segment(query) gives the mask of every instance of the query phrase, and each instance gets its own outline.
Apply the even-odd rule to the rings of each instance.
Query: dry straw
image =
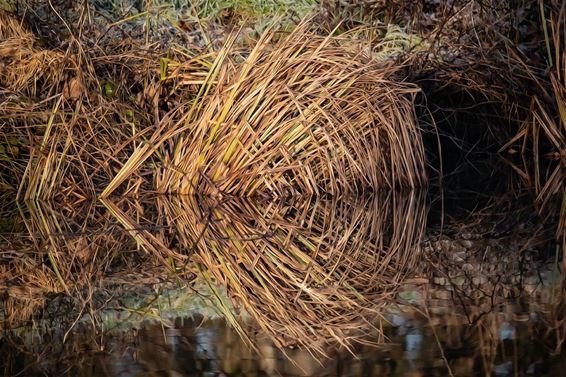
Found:
[[[23,27],[15,18],[11,17],[0,10],[0,84],[5,88],[33,97],[47,95],[55,87],[65,79],[66,69],[76,69],[76,63],[70,58],[66,57],[64,53],[60,51],[49,50],[36,47],[37,41],[34,35]]]
[[[101,195],[108,196],[128,177],[159,149],[160,166],[157,170],[155,184],[157,191],[165,193],[215,195],[220,193],[240,196],[305,194],[329,194],[337,196],[347,193],[362,193],[382,188],[417,187],[425,183],[425,157],[415,114],[414,99],[419,90],[415,85],[400,82],[402,65],[373,58],[358,44],[345,37],[321,36],[309,32],[305,22],[287,36],[281,36],[271,30],[266,30],[250,53],[241,53],[232,46],[233,37],[218,54],[202,84],[195,99],[176,112],[182,114],[178,120],[168,116],[162,119],[159,129],[147,143],[137,148],[123,168]]]
[[[160,88],[151,81],[159,81],[159,64],[158,53],[145,50],[125,41],[88,50],[72,37],[66,50],[41,48],[36,37],[7,14],[0,13],[0,98],[0,133],[19,148],[20,160],[12,162],[11,177],[3,179],[17,185],[18,199],[54,199],[77,202],[95,197],[109,182],[155,123],[153,118],[160,116],[158,107]],[[136,192],[146,180],[134,174],[125,191]]]
[[[107,197],[119,187],[122,194],[149,190],[166,193],[215,195],[219,193],[242,196],[268,195],[273,196],[328,194],[335,196],[364,193],[380,189],[414,188],[425,184],[425,158],[414,107],[418,86],[402,82],[404,66],[384,57],[392,47],[389,42],[374,46],[372,54],[351,36],[320,36],[310,31],[306,21],[287,36],[268,29],[249,52],[234,47],[238,33],[233,33],[219,52],[195,56],[180,48],[173,48],[167,58],[158,59],[156,54],[131,46],[106,46],[90,51],[72,37],[65,51],[37,47],[37,39],[12,18],[2,13],[0,19],[1,83],[3,90],[0,110],[7,115],[4,130],[18,137],[30,150],[25,171],[20,173],[19,197],[49,199],[61,196],[79,201],[98,195]]]
[[[536,200],[542,212],[552,212],[554,208],[549,204],[556,198],[561,199],[560,218],[557,230],[557,238],[563,240],[563,247],[566,247],[566,193],[564,169],[566,165],[566,3],[558,1],[552,1],[545,7],[541,1],[540,16],[545,39],[545,45],[547,50],[548,72],[548,78],[537,82],[541,90],[541,94],[532,95],[528,116],[521,124],[515,136],[508,141],[500,150],[506,150],[520,143],[521,153],[525,155],[529,146],[533,156],[523,167],[513,166],[528,186],[533,187],[537,196]],[[551,149],[549,154],[543,155],[543,140],[547,141]],[[547,160],[555,161],[548,165]]]
[[[359,193],[378,188],[415,187],[424,183],[424,156],[414,110],[414,96],[418,90],[415,86],[397,82],[394,77],[398,69],[373,60],[362,51],[338,38],[314,36],[303,26],[271,46],[274,32],[267,31],[243,62],[234,68],[230,63],[218,73],[219,84],[212,94],[206,97],[202,107],[183,120],[192,126],[184,134],[166,144],[164,166],[158,173],[156,185],[159,192],[218,194],[251,196],[268,193],[277,195],[330,193],[337,196],[344,193]]]

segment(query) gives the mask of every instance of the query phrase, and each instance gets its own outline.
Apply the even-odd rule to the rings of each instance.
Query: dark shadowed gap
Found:
[[[466,213],[485,207],[495,196],[508,194],[516,182],[512,168],[499,156],[498,151],[515,128],[514,121],[507,118],[501,103],[490,102],[482,93],[468,91],[456,86],[441,86],[438,82],[425,80],[419,83],[424,91],[417,109],[423,131],[423,142],[425,146],[429,181],[429,199],[432,205],[428,221],[433,224],[440,222],[441,213]]]

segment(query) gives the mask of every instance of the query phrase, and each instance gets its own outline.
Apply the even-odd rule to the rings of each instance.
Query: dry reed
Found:
[[[67,50],[54,50],[37,47],[37,39],[11,16],[1,14],[0,21],[4,38],[0,39],[1,63],[4,69],[0,69],[0,132],[19,148],[19,159],[11,158],[12,170],[2,179],[11,183],[11,189],[18,190],[18,198],[29,200],[56,198],[68,202],[78,202],[93,198],[105,187],[133,149],[153,125],[153,118],[160,116],[161,109],[156,108],[161,90],[159,86],[159,53],[150,51],[125,41],[92,51],[85,49],[76,39],[71,39]],[[143,172],[133,177],[126,191],[137,191],[144,181]]]
[[[508,150],[512,147],[518,145],[522,154],[532,153],[531,158],[524,162],[524,167],[516,169],[527,185],[533,187],[536,194],[536,201],[540,207],[540,211],[555,211],[549,203],[558,197],[562,204],[558,208],[560,218],[557,229],[557,238],[563,240],[563,248],[566,246],[566,191],[564,169],[566,165],[566,4],[558,1],[553,1],[546,7],[542,6],[540,16],[545,39],[548,62],[548,77],[538,82],[543,92],[532,95],[528,116],[522,123],[516,133],[500,150]],[[564,262],[566,267],[566,258]]]
[[[318,341],[337,331],[332,337],[348,345],[348,335],[339,333],[338,319],[347,320],[352,330],[373,308],[372,299],[388,296],[413,260],[408,253],[416,244],[423,221],[408,217],[391,227],[383,217],[370,223],[369,212],[360,208],[350,214],[346,205],[332,211],[321,204],[309,204],[296,214],[315,216],[308,221],[318,228],[314,237],[299,217],[287,220],[272,214],[292,226],[266,243],[287,265],[284,270],[272,270],[273,260],[260,259],[267,284],[277,284],[276,280],[290,278],[286,293],[296,295],[300,306],[316,299],[328,323],[316,321],[317,308],[308,308],[303,317],[311,322],[306,329],[289,316],[300,313],[298,306],[278,323],[282,300],[254,310],[241,284],[249,282],[259,270],[248,270],[248,280],[222,280],[222,274],[206,254],[208,245],[178,223],[175,217],[183,202],[166,205],[167,227],[179,226],[177,239],[139,227],[145,209],[104,200],[106,211],[89,201],[105,189],[101,196],[119,192],[124,196],[150,191],[211,194],[276,195],[327,193],[337,196],[390,188],[415,187],[425,185],[424,154],[413,106],[418,87],[402,83],[402,66],[370,57],[357,43],[350,43],[346,37],[321,37],[309,32],[306,23],[286,37],[267,30],[250,53],[234,48],[234,35],[220,52],[195,56],[181,48],[173,49],[166,59],[131,45],[108,46],[92,52],[72,38],[66,51],[38,48],[36,38],[10,16],[0,19],[4,70],[0,73],[2,132],[16,138],[23,151],[16,176],[18,199],[27,201],[22,214],[27,231],[21,240],[1,248],[3,285],[10,322],[18,320],[17,308],[36,302],[33,308],[42,307],[47,292],[78,297],[86,307],[93,292],[119,280],[120,275],[133,283],[152,271],[161,277],[190,276],[189,257],[180,250],[198,251],[203,266],[209,265],[219,282],[243,293],[238,298],[255,317],[279,340],[286,327],[300,343],[314,328]],[[252,217],[261,214],[256,206],[248,206],[243,225],[236,225],[235,231],[254,231]],[[409,204],[383,202],[379,208],[389,214],[417,204],[413,201]],[[300,273],[308,284],[320,284],[313,292],[296,291]],[[332,228],[342,221],[343,236]],[[342,298],[344,309],[333,321],[330,314],[339,312]],[[212,239],[213,248],[224,243],[224,239]],[[22,321],[32,315],[32,310],[20,313]],[[294,239],[293,226],[303,228]],[[182,220],[189,226],[200,218]],[[50,198],[65,205],[51,206]],[[117,232],[116,221],[125,228]],[[181,249],[170,246],[179,241]],[[364,307],[363,315],[355,311]]]
[[[414,97],[419,91],[416,86],[400,82],[402,65],[371,58],[357,43],[349,43],[346,37],[318,36],[308,31],[304,23],[289,35],[273,42],[276,32],[266,30],[250,53],[239,54],[230,40],[218,54],[195,99],[180,110],[181,118],[165,117],[148,143],[138,147],[123,168],[101,195],[108,196],[132,173],[157,151],[160,158],[155,180],[156,191],[163,193],[248,196],[263,195],[285,196],[294,195],[362,193],[382,188],[419,187],[426,182],[424,154],[414,108]]]
[[[387,55],[386,45],[371,54],[347,35],[316,35],[304,23],[287,36],[268,29],[250,51],[236,48],[234,34],[219,52],[195,56],[187,49],[173,48],[169,56],[126,44],[89,50],[73,39],[65,51],[37,47],[37,39],[12,17],[0,12],[0,108],[1,132],[15,136],[18,147],[25,146],[24,159],[10,166],[18,181],[19,198],[30,200],[24,216],[29,235],[24,242],[1,247],[0,287],[8,295],[7,308],[10,320],[31,315],[32,310],[43,305],[46,292],[76,295],[87,304],[93,288],[118,279],[136,281],[141,273],[170,278],[172,274],[190,276],[190,253],[194,253],[202,274],[226,288],[236,304],[240,304],[279,345],[297,344],[322,354],[328,338],[348,347],[358,339],[355,332],[379,315],[385,298],[392,297],[405,275],[415,267],[425,220],[421,198],[397,195],[396,189],[426,186],[425,157],[414,104],[419,87],[405,82],[405,64],[376,57]],[[521,92],[522,79],[535,74],[508,49],[507,40],[492,45],[468,46],[482,57],[467,63],[439,61],[425,67],[440,73],[440,86],[454,83],[482,94],[485,99],[507,103],[510,110],[520,106],[509,92]],[[107,212],[96,206],[80,211],[77,205],[97,196],[137,194],[144,191],[213,196],[255,196],[302,197],[298,202],[235,202],[188,196],[162,202],[158,219],[177,232],[172,236],[162,231],[156,234],[139,224],[145,217],[143,205],[130,206],[103,199]],[[565,49],[557,47],[552,82],[558,111],[536,106],[535,121],[562,154],[563,142],[557,115],[563,117]],[[550,26],[555,46],[563,45],[563,9]],[[484,58],[492,53],[500,58],[505,52],[520,75],[508,75],[509,67]],[[389,196],[350,202],[346,196],[363,194],[389,188]],[[61,198],[71,210],[55,209],[36,200]],[[309,200],[315,194],[333,196],[332,202]],[[238,329],[237,319],[225,310],[227,316]],[[116,233],[116,221],[125,228]]]
[[[172,152],[164,157],[164,167],[158,176],[156,186],[159,192],[245,195],[250,196],[267,193],[284,196],[295,193],[308,194],[328,194],[359,193],[378,188],[417,187],[424,183],[424,154],[415,117],[413,102],[417,87],[393,81],[397,68],[373,61],[361,51],[352,51],[340,45],[336,38],[318,37],[307,32],[302,26],[271,47],[272,32],[265,33],[243,63],[234,71],[229,68],[220,70],[217,79],[220,84],[193,119],[183,119],[193,125],[189,131],[165,147]]]

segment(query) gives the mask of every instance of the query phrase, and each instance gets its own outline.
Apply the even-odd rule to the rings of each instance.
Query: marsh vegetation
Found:
[[[551,375],[563,365],[564,315],[563,279],[566,218],[566,5],[559,1],[483,2],[280,1],[82,1],[0,0],[0,345],[2,374],[115,375],[143,367],[148,376],[164,372],[187,374],[386,375]],[[153,350],[162,349],[168,357],[154,359]]]

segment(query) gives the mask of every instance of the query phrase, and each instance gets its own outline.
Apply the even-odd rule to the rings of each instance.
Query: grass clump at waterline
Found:
[[[162,279],[190,279],[197,270],[189,258],[194,250],[204,257],[208,244],[184,228],[176,238],[163,235],[177,223],[173,209],[168,209],[168,225],[157,235],[135,224],[148,208],[138,206],[124,215],[104,199],[105,212],[97,204],[87,205],[92,197],[120,194],[125,197],[153,191],[188,194],[258,196],[329,194],[337,197],[388,189],[412,188],[426,184],[424,154],[414,108],[417,86],[403,83],[403,67],[383,57],[391,42],[375,48],[383,53],[377,58],[348,36],[316,35],[305,22],[289,35],[268,29],[251,50],[235,47],[235,33],[220,51],[201,54],[176,46],[167,53],[147,50],[129,41],[87,49],[73,36],[64,49],[45,47],[22,25],[3,13],[7,31],[0,42],[5,70],[1,73],[3,132],[14,136],[23,148],[10,183],[17,198],[26,200],[22,216],[29,235],[0,248],[3,259],[0,272],[4,280],[6,327],[31,317],[47,303],[49,294],[74,296],[85,309],[94,312],[93,293],[122,283],[151,284]],[[339,246],[329,227],[336,224],[323,214],[320,235],[325,254],[335,259],[332,268],[316,255],[310,255],[318,273],[327,273],[336,286],[334,293],[322,291],[315,295],[327,319],[339,308],[323,295],[347,299],[350,305],[339,318],[350,321],[350,331],[376,313],[372,302],[361,289],[369,275],[356,276],[355,260],[365,258],[355,246],[362,245],[365,235]],[[380,248],[386,237],[378,233],[382,222],[372,225],[344,215],[345,231],[350,235],[359,226],[372,228],[377,241],[368,252],[364,267],[372,263],[371,277],[382,273],[391,280],[371,293],[374,298],[395,287],[405,271],[404,257],[410,248],[402,242],[386,250]],[[304,329],[293,317],[301,312],[298,305],[279,322],[271,306],[254,308],[244,281],[230,280],[225,288],[241,293],[237,299],[277,339],[289,328],[294,342],[309,343],[299,338],[313,330],[321,332],[309,338],[320,342],[338,328],[338,322]],[[297,245],[287,252],[280,237],[271,244],[272,253],[291,261],[296,251],[307,257],[318,239],[292,240]],[[291,288],[296,289],[296,278],[310,268],[290,261]],[[214,271],[212,279],[223,279],[214,258],[198,264]],[[314,305],[302,319],[314,320],[319,309]],[[332,335],[332,339],[347,343],[348,333]],[[55,199],[64,206],[54,208],[44,199]],[[26,251],[20,258],[11,257],[16,249]],[[116,233],[116,220],[127,228]],[[398,272],[392,265],[399,251]],[[272,262],[263,259],[258,262],[272,268]],[[282,271],[265,271],[264,278]],[[350,258],[350,266],[339,265]],[[364,308],[362,317],[354,310]]]
[[[271,46],[272,32],[266,32],[237,70],[220,70],[217,79],[219,84],[203,106],[182,121],[193,125],[189,131],[166,147],[175,152],[165,154],[164,167],[157,177],[157,190],[184,194],[197,192],[252,196],[261,193],[341,194],[362,192],[380,188],[415,187],[424,184],[424,155],[414,111],[414,97],[418,90],[416,86],[401,83],[395,75],[399,68],[374,60],[356,45],[348,45],[346,40],[312,35],[304,25]]]
[[[372,55],[360,42],[344,36],[321,36],[311,31],[307,21],[286,36],[268,28],[250,51],[233,45],[238,33],[233,34],[219,52],[196,54],[176,46],[163,57],[128,42],[100,47],[100,51],[83,49],[78,39],[71,38],[67,50],[47,49],[37,45],[37,39],[9,14],[2,13],[3,37],[0,43],[5,68],[0,76],[4,99],[0,104],[6,119],[3,132],[13,135],[25,146],[20,165],[26,169],[16,172],[18,197],[26,199],[51,199],[58,196],[79,200],[116,193],[118,186],[121,193],[157,192],[214,195],[219,193],[242,196],[266,195],[362,193],[384,188],[412,188],[424,185],[426,180],[424,154],[414,107],[418,86],[403,83],[403,66],[385,58],[390,42],[375,47]]]
[[[411,188],[426,185],[424,150],[413,101],[420,89],[407,81],[405,63],[386,58],[391,49],[398,58],[402,51],[377,38],[367,45],[348,34],[316,34],[306,22],[289,35],[269,29],[249,48],[237,47],[238,34],[230,34],[223,48],[207,53],[180,46],[169,46],[168,50],[142,46],[131,40],[105,45],[93,44],[70,31],[69,42],[48,49],[11,16],[3,14],[7,20],[1,30],[2,63],[0,114],[2,131],[11,136],[0,142],[8,158],[15,159],[8,169],[17,179],[1,176],[1,182],[26,200],[56,198],[71,206],[99,196],[126,197],[148,192],[226,196],[266,196],[329,195],[337,199],[383,189]],[[260,209],[216,211],[229,220],[226,229],[213,229],[183,218],[187,209],[170,206],[167,225],[179,228],[172,241],[135,224],[147,209],[139,205],[131,216],[102,200],[109,210],[93,218],[89,209],[81,220],[73,217],[72,212],[46,211],[32,204],[28,250],[20,259],[12,257],[19,244],[3,252],[2,274],[10,283],[9,298],[21,305],[10,309],[17,317],[18,308],[32,306],[14,298],[20,291],[13,287],[35,288],[38,308],[46,291],[80,296],[87,308],[92,287],[116,273],[138,283],[139,273],[170,278],[174,272],[189,280],[193,250],[213,279],[226,287],[275,338],[286,332],[299,339],[300,345],[319,344],[329,337],[342,341],[350,335],[335,332],[340,320],[348,321],[351,328],[359,327],[375,309],[367,298],[356,295],[365,288],[377,299],[384,292],[368,282],[385,282],[376,271],[395,282],[404,265],[391,262],[396,255],[364,244],[365,236],[352,239],[338,238],[331,223],[324,222],[316,239],[309,239],[311,229],[297,229],[289,220],[279,234],[261,233],[256,241],[242,247]],[[468,68],[478,62],[470,58],[465,66],[458,58],[447,73],[463,73],[460,83],[470,84],[491,101],[503,102],[510,88],[488,78],[496,70],[508,81],[533,73],[523,66],[511,64],[520,74],[515,76],[492,60],[480,61],[470,76]],[[85,218],[115,227],[118,220],[133,237],[88,234],[72,241],[57,237],[63,233],[78,234],[86,228]],[[359,272],[349,258],[359,258],[362,250],[378,262],[375,270]],[[341,227],[346,235],[367,225],[347,216],[364,214],[344,211],[351,227]],[[345,301],[355,313],[341,313],[330,298]],[[309,292],[298,281],[314,277],[317,291]],[[428,50],[423,64],[436,75],[443,64],[430,64]],[[398,242],[378,233],[369,243]],[[378,219],[368,218],[368,224],[376,224],[376,232],[385,231]],[[271,291],[282,288],[287,295],[274,300]],[[295,299],[287,312],[281,310],[281,301]],[[230,271],[222,263],[230,257],[237,265]],[[268,255],[258,255],[255,247],[261,242]],[[359,289],[346,290],[344,281],[354,282]],[[397,244],[402,252],[410,251],[411,243]],[[451,78],[439,78],[439,87],[449,83]],[[510,109],[524,104],[509,100]],[[331,274],[325,258],[335,263]],[[330,274],[328,280],[321,279],[321,270]],[[407,235],[423,223],[419,219]],[[395,216],[409,220],[401,210]],[[319,314],[329,322],[316,322]],[[318,218],[308,223],[316,228]],[[315,298],[320,306],[309,306]],[[150,15],[139,13],[136,19]]]
[[[402,65],[375,59],[356,43],[344,37],[320,36],[310,32],[306,23],[297,27],[292,33],[273,42],[277,35],[272,29],[265,32],[251,51],[242,54],[229,43],[220,51],[195,100],[178,109],[179,119],[165,118],[148,143],[136,149],[122,170],[104,191],[103,196],[110,195],[120,183],[150,156],[159,150],[160,159],[155,180],[156,191],[164,193],[215,195],[219,193],[240,196],[301,194],[305,195],[359,193],[385,188],[413,188],[425,185],[425,159],[414,107],[414,99],[419,90],[416,86],[402,82]]]

